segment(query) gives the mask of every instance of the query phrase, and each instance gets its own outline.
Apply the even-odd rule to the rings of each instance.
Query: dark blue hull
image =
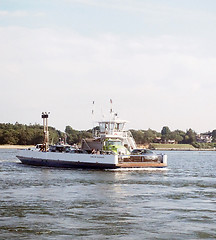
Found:
[[[60,168],[79,168],[98,169],[112,169],[119,168],[114,164],[110,164],[92,163],[76,162],[70,161],[72,162],[67,161],[57,160],[49,160],[39,159],[27,158],[19,156],[16,157],[23,163],[23,164],[37,166],[57,167]]]

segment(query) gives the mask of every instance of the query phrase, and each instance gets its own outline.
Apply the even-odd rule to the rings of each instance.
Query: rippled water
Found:
[[[85,239],[205,239],[216,239],[216,152],[167,152],[169,171],[130,171],[124,172],[69,169],[71,170],[25,166],[16,159],[16,150],[0,149],[0,239]]]

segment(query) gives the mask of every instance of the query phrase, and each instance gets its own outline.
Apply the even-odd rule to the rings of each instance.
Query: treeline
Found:
[[[39,143],[42,143],[44,138],[43,130],[43,126],[39,125],[40,124],[30,125],[25,125],[17,123],[13,124],[7,123],[0,123],[0,144],[22,145],[35,145]],[[49,127],[50,138],[54,141],[58,141],[59,137],[62,137],[62,132],[59,131],[52,127]]]
[[[43,143],[44,137],[43,130],[43,126],[39,125],[40,124],[29,125],[25,125],[17,123],[13,124],[7,123],[0,123],[0,143],[1,145],[5,144],[16,145],[35,145],[39,143]],[[65,137],[68,144],[76,144],[80,143],[82,138],[87,138],[92,137],[92,130],[85,131],[81,131],[75,130],[71,127],[67,126],[64,133],[52,127],[49,127],[49,137],[50,143],[54,144],[59,142],[60,139],[65,141]]]
[[[43,126],[38,124],[30,125],[25,125],[17,123],[13,124],[5,123],[0,123],[0,144],[23,145],[35,145],[43,142]],[[202,144],[197,142],[197,133],[191,129],[187,130],[186,132],[179,130],[171,131],[168,126],[164,126],[160,132],[155,131],[150,129],[146,130],[130,130],[137,144],[148,144],[159,140],[164,143],[168,142],[169,140],[173,140],[177,143],[182,144],[191,144],[197,147],[202,147]],[[70,126],[66,126],[64,133],[52,127],[49,127],[49,135],[50,143],[56,144],[60,139],[66,139],[68,144],[79,144],[83,138],[92,138],[92,129],[85,131],[86,130],[80,131],[74,129]],[[205,133],[211,137],[214,144],[216,141],[216,129],[211,132]],[[98,130],[98,127],[95,128]]]
[[[191,129],[190,129],[185,132],[181,130],[179,130],[171,131],[168,126],[164,126],[161,131],[162,132],[158,132],[154,130],[149,129],[147,130],[130,130],[135,140],[138,144],[144,144],[151,143],[159,139],[164,143],[168,142],[169,140],[173,140],[176,142],[174,143],[185,144],[191,144],[196,142],[196,136],[197,136],[196,132]]]

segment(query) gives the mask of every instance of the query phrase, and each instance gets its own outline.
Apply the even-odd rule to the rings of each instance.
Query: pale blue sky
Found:
[[[41,0],[37,1],[25,0],[0,0],[0,79],[1,89],[0,100],[1,122],[41,123],[40,115],[42,111],[51,111],[50,125],[63,131],[67,124],[76,129],[87,129],[92,127],[92,119],[91,112],[93,99],[95,103],[95,119],[101,120],[101,115],[109,111],[109,99],[113,99],[113,106],[121,118],[129,120],[128,128],[145,129],[151,128],[160,131],[165,124],[173,130],[178,129],[184,130],[191,128],[198,132],[216,129],[216,113],[214,109],[216,100],[216,46],[216,0],[210,0],[114,0]]]

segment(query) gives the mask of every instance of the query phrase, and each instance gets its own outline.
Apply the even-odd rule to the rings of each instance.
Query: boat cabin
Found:
[[[107,134],[115,132],[122,132],[124,128],[126,122],[121,121],[123,122],[110,121],[102,121],[104,122],[99,122],[100,133],[104,133]]]

